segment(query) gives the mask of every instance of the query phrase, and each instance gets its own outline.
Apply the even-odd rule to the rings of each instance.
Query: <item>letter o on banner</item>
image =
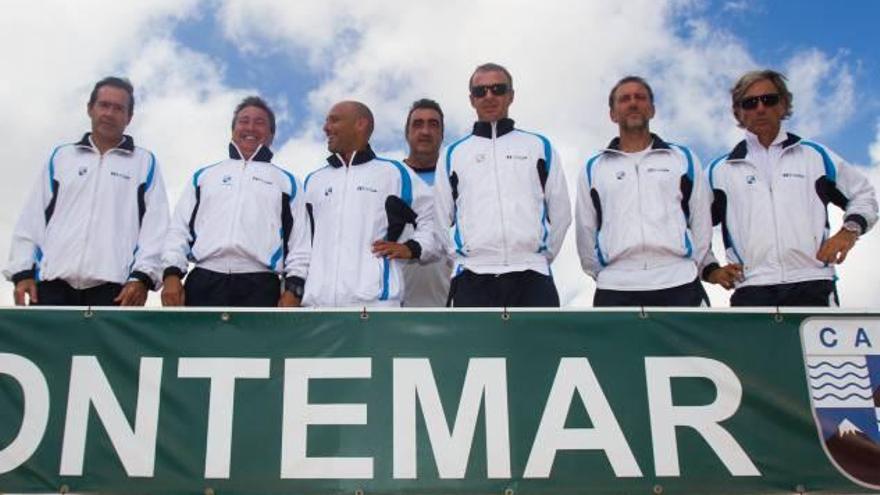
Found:
[[[23,416],[20,429],[16,437],[6,446],[0,450],[0,474],[12,471],[28,460],[38,447],[44,435],[49,416],[49,389],[44,376],[39,368],[31,361],[16,354],[0,353],[0,375],[7,375],[16,380],[22,389],[23,397]]]

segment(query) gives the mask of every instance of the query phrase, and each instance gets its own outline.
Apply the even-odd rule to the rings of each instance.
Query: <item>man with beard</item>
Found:
[[[161,248],[168,222],[168,205],[162,177],[154,155],[149,151],[135,146],[133,138],[123,133],[132,119],[135,104],[132,84],[126,79],[108,76],[95,84],[87,105],[87,113],[91,120],[91,130],[79,142],[58,146],[50,157],[22,212],[14,231],[9,263],[4,275],[15,284],[14,294],[15,304],[106,306],[112,305],[143,306],[148,292],[161,284]]]
[[[610,119],[619,126],[619,134],[604,150],[589,158],[579,177],[576,210],[576,236],[578,252],[584,272],[596,280],[597,289],[594,296],[594,306],[708,306],[708,300],[699,279],[700,269],[710,246],[712,229],[709,196],[700,164],[696,156],[687,147],[667,142],[649,131],[649,123],[655,113],[653,91],[643,77],[629,76],[620,80],[609,93]]]

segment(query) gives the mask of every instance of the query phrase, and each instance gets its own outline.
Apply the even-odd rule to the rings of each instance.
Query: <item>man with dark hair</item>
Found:
[[[792,113],[793,97],[782,74],[771,69],[744,73],[731,90],[732,110],[738,125],[746,130],[746,137],[733,150],[712,162],[708,173],[713,195],[712,214],[714,224],[721,223],[728,264],[721,268],[715,262],[704,269],[704,279],[729,289],[736,288],[730,300],[731,306],[835,306],[839,304],[836,293],[834,265],[843,262],[860,237],[876,223],[878,207],[874,189],[864,174],[823,145],[788,132],[781,123]],[[832,236],[829,228],[827,206],[830,202],[844,210],[843,226]]]
[[[271,162],[273,154],[269,148],[275,134],[275,116],[267,103],[255,95],[244,99],[235,109],[232,122],[232,138],[228,148],[229,158],[196,171],[178,203],[165,246],[163,258],[165,287],[162,292],[162,304],[168,306],[240,306],[257,307],[298,305],[303,293],[292,285],[283,290],[279,276],[294,277],[290,268],[297,256],[307,256],[305,216],[298,181],[293,175]],[[196,265],[187,276],[190,261]]]
[[[406,119],[405,135],[409,148],[409,156],[402,161],[408,166],[414,181],[421,181],[430,190],[434,183],[436,167],[443,138],[444,128],[444,117],[441,107],[435,100],[421,99],[413,102]],[[402,306],[415,307],[444,307],[448,297],[453,262],[451,256],[446,253],[441,253],[441,259],[426,264],[423,260],[410,260],[402,265],[405,291]],[[438,246],[443,241],[438,238],[437,242]]]
[[[565,179],[559,158],[548,139],[538,134],[518,130],[507,114],[514,97],[512,79],[508,70],[497,64],[483,64],[475,69],[469,80],[470,101],[478,116],[472,133],[450,145],[441,155],[438,175],[435,184],[435,202],[440,232],[445,233],[452,229],[452,236],[444,235],[444,243],[453,245],[446,249],[456,255],[456,267],[449,300],[453,306],[492,307],[536,306],[551,307],[560,305],[559,296],[550,272],[550,264],[558,253],[571,220],[570,203]]]
[[[665,141],[650,131],[649,122],[655,115],[654,96],[650,85],[640,76],[627,76],[616,83],[609,95],[610,119],[618,125],[619,133],[605,149],[589,158],[579,178],[576,208],[576,232],[578,251],[583,270],[597,282],[593,306],[708,306],[708,299],[698,277],[710,245],[712,229],[709,207],[710,200],[699,160],[687,147]]]
[[[324,126],[328,149],[332,154],[327,160],[327,165],[311,173],[305,180],[304,199],[311,228],[312,248],[309,257],[292,268],[304,284],[303,306],[326,307],[399,306],[405,290],[400,266],[407,260],[431,261],[436,258],[436,239],[434,234],[431,199],[421,182],[413,180],[404,164],[376,156],[368,143],[374,126],[372,113],[365,104],[355,101],[344,101],[334,105],[328,113]],[[405,230],[408,224],[413,227],[411,237]]]
[[[92,130],[76,143],[58,146],[52,153],[22,212],[13,234],[9,264],[3,275],[15,283],[15,304],[68,305],[112,305],[139,306],[145,303],[148,291],[161,285],[161,248],[168,222],[168,204],[161,173],[152,153],[134,145],[133,139],[123,133],[133,117],[134,98],[132,85],[125,79],[109,77],[97,82],[86,104]]]

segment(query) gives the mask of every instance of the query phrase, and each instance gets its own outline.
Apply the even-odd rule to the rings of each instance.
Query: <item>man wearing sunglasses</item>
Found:
[[[450,304],[457,307],[559,307],[559,298],[550,270],[550,264],[558,253],[571,220],[570,203],[565,179],[559,157],[546,137],[515,128],[507,112],[514,99],[512,78],[508,70],[500,65],[489,63],[477,67],[469,80],[470,101],[478,117],[471,134],[453,143],[441,154],[435,186],[435,205],[441,232],[451,232],[445,239],[456,258],[455,274],[450,292]]]
[[[834,264],[842,263],[860,236],[876,223],[878,207],[873,187],[862,173],[823,145],[788,132],[781,123],[792,114],[792,97],[783,74],[770,70],[748,72],[742,76],[731,90],[733,112],[738,124],[746,130],[746,137],[729,153],[715,160],[708,168],[713,195],[712,214],[714,224],[721,223],[728,264],[723,267],[711,263],[704,271],[704,277],[709,281],[735,290],[731,298],[731,306],[824,306],[837,305]],[[843,227],[830,236],[827,207],[830,202],[844,210]]]
[[[699,160],[687,147],[665,141],[648,128],[655,113],[653,91],[642,77],[626,76],[615,85],[609,95],[610,118],[619,127],[619,134],[605,149],[588,159],[578,182],[576,213],[576,228],[578,252],[584,271],[597,281],[593,306],[699,306],[709,304],[699,278],[700,265],[709,249],[712,231],[709,196]]]

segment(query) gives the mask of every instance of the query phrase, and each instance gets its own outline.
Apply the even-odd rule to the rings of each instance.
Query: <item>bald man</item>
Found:
[[[304,199],[311,227],[312,247],[306,266],[297,267],[295,271],[305,274],[302,304],[306,306],[333,307],[399,306],[404,292],[401,266],[404,261],[414,259],[429,261],[438,258],[438,248],[433,231],[433,204],[428,190],[420,182],[412,180],[404,165],[396,161],[376,156],[368,143],[374,127],[373,114],[367,106],[357,101],[344,101],[334,105],[326,117],[324,128],[330,155],[325,166],[307,176],[304,187]],[[407,223],[414,227],[411,238],[404,238],[403,233]]]

